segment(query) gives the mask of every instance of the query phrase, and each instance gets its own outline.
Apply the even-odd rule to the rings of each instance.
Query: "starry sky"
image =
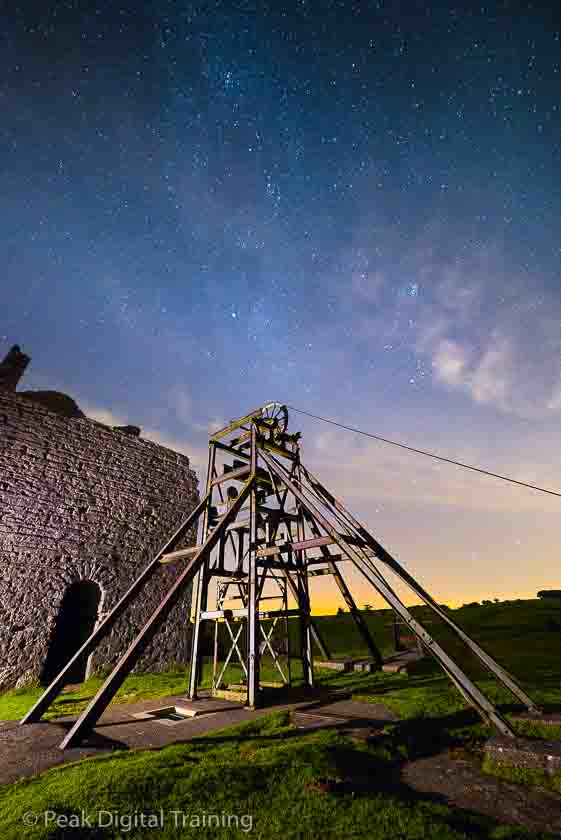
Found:
[[[33,359],[21,387],[62,389],[96,420],[141,425],[144,435],[190,455],[202,483],[209,431],[273,399],[424,449],[561,491],[561,187],[561,19],[549,4],[513,2],[296,2],[61,2],[8,4],[0,34],[0,243],[1,267],[0,354],[17,342]],[[455,605],[487,597],[534,597],[537,589],[559,587],[560,500],[408,453],[292,413],[289,431],[303,431],[303,458],[440,601]],[[316,613],[335,610],[342,602],[323,578],[314,588]],[[350,580],[359,604],[380,602],[352,573]]]

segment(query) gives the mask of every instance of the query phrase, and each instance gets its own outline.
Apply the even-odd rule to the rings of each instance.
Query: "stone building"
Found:
[[[109,427],[86,417],[70,396],[52,391],[15,391],[30,359],[15,345],[0,365],[0,690],[38,680],[47,684],[90,634],[96,623],[113,607],[157,551],[199,501],[198,482],[187,457],[142,438],[137,426]],[[175,565],[163,566],[82,668],[74,672],[71,682],[80,682],[91,672],[114,665],[179,573]],[[190,592],[175,608],[141,659],[137,669],[161,670],[177,662],[188,662],[190,634]],[[194,531],[185,545],[194,543]]]

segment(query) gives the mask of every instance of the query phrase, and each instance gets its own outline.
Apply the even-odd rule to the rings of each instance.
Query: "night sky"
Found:
[[[65,390],[91,418],[140,425],[145,436],[190,454],[202,482],[208,430],[273,399],[424,449],[561,491],[561,21],[546,3],[289,2],[285,3],[73,2],[7,4],[0,33],[0,246],[1,264],[0,355],[17,342],[33,359],[21,387]],[[560,588],[561,500],[458,469],[292,414],[289,431],[302,430],[304,459],[440,601],[455,604],[482,598],[534,597],[538,588]],[[320,612],[340,605],[334,587],[315,585]],[[358,603],[380,603],[352,576]]]

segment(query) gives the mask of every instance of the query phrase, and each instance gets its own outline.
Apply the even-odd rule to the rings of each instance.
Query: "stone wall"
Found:
[[[115,430],[89,419],[60,416],[40,403],[0,388],[0,689],[40,678],[65,590],[73,583],[83,580],[94,581],[101,589],[100,612],[110,610],[157,551],[199,501],[197,480],[187,457],[121,430]],[[93,670],[114,665],[179,573],[179,563],[163,567],[99,646],[90,663]],[[162,669],[174,661],[188,661],[190,592],[176,607],[139,662],[138,669]],[[194,544],[194,531],[183,545]]]

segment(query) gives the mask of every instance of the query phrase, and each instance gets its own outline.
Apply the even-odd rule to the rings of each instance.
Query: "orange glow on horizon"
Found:
[[[341,606],[346,614],[350,610],[340,597],[327,595],[316,597],[312,597],[312,616],[323,616],[336,614]],[[454,609],[460,608],[465,604],[477,601],[480,603],[484,600],[495,600],[487,594],[477,597],[443,597],[439,599],[432,595],[437,601]],[[498,597],[499,602],[517,600],[533,600],[537,598],[537,592],[526,592],[520,593],[506,594]],[[366,602],[371,604],[374,611],[390,608],[376,593],[371,599],[366,598],[363,602],[359,600],[357,605],[361,610]],[[419,600],[412,602],[406,601],[407,608],[423,603]]]

